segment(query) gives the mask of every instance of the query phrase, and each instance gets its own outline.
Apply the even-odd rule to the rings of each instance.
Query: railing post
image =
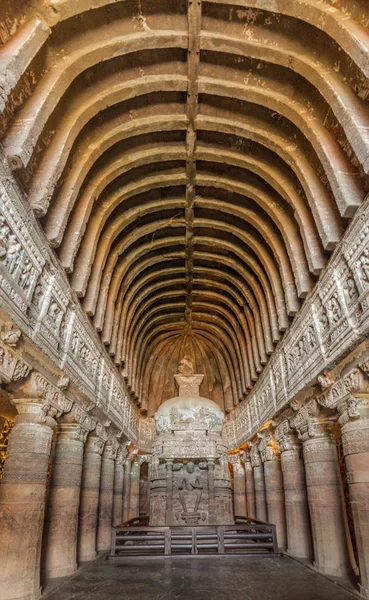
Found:
[[[165,547],[164,549],[165,555],[170,555],[171,553],[171,530],[169,527],[164,530],[165,538]]]
[[[273,545],[273,551],[276,555],[278,552],[278,543],[277,539],[276,526],[274,525],[270,526],[272,527]]]
[[[221,554],[225,554],[224,535],[224,528],[218,526],[218,553]]]
[[[113,527],[111,533],[111,547],[110,554],[111,556],[115,556],[116,554],[116,531]]]

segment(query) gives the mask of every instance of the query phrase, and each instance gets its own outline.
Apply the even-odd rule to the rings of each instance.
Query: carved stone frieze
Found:
[[[369,332],[369,200],[367,199],[355,216],[342,241],[337,247],[317,287],[306,301],[300,313],[278,346],[278,355],[274,354],[248,397],[225,419],[224,430],[230,447],[237,447],[248,441],[263,425],[266,421],[274,416],[275,412],[291,401],[300,391],[316,382],[318,376],[324,376],[325,371],[331,367],[337,359]],[[342,397],[344,390],[340,381],[331,386],[328,381],[328,386],[319,399],[319,403],[328,408],[336,408],[337,402],[335,396]],[[369,370],[369,360],[367,364],[359,365],[362,371]],[[343,386],[352,385],[346,379]]]
[[[20,192],[8,172],[7,165],[0,163],[0,295],[2,306],[17,325],[54,363],[74,383],[90,403],[97,404],[117,428],[122,431],[127,439],[138,441],[138,413],[126,393],[124,381],[116,370],[104,347],[79,304],[73,296],[65,274],[42,235],[34,217],[27,210]],[[19,361],[15,360],[9,347],[3,345],[4,340],[0,340],[0,378],[7,383],[27,376],[29,368]]]

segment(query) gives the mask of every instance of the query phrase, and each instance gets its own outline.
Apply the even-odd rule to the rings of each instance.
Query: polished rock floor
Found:
[[[128,560],[119,564],[110,563],[103,558],[82,569],[74,576],[63,581],[59,581],[53,591],[44,590],[48,600],[285,600],[352,600],[357,597],[339,586],[289,558],[285,557],[272,559],[216,558],[188,559]]]

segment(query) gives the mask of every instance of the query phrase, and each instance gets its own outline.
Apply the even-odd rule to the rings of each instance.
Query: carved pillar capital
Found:
[[[323,438],[331,434],[333,423],[337,418],[338,415],[334,416],[328,416],[318,404],[317,399],[313,398],[301,407],[298,411],[295,416],[290,419],[291,427],[296,430],[298,434],[298,438],[304,442],[310,439],[316,439]]]
[[[57,388],[51,384],[37,372],[33,372],[25,381],[13,383],[11,388],[15,396],[11,403],[16,407],[19,414],[16,422],[22,422],[21,419],[30,423],[31,415],[38,414],[38,423],[42,423],[49,424],[49,419],[56,420],[62,415],[71,411],[74,402],[68,398]],[[56,425],[50,422],[53,427]],[[37,404],[38,409],[34,408]]]
[[[258,445],[261,459],[263,463],[274,460],[279,460],[280,456],[277,444],[270,433],[264,435]]]
[[[41,400],[26,398],[18,398],[11,401],[19,414],[15,417],[15,424],[26,423],[31,423],[44,424],[53,429],[55,428],[57,424],[56,420],[58,413],[56,409],[48,404],[46,404]]]
[[[31,368],[15,350],[16,343],[11,343],[11,339],[18,341],[20,336],[20,329],[12,329],[1,334],[0,345],[0,383],[5,383],[16,382],[25,378],[29,375]]]
[[[126,446],[119,446],[117,452],[116,460],[116,464],[120,465],[124,465],[126,461],[126,459],[128,455],[128,451]]]
[[[233,454],[228,456],[228,460],[232,465],[235,472],[243,473],[243,468],[241,460],[241,457],[239,453],[235,454]]]
[[[102,456],[104,448],[106,442],[94,434],[89,434],[87,439],[86,446],[86,450],[90,453],[97,454],[101,456]]]
[[[338,404],[338,410],[340,414],[339,421],[342,427],[348,423],[358,421],[365,419],[369,419],[369,394],[350,394],[346,399]]]
[[[76,422],[84,429],[89,433],[95,429],[98,422],[82,408],[78,404],[74,403],[71,409],[71,414]]]
[[[251,447],[250,454],[251,464],[253,468],[260,466],[261,466],[262,463],[259,451],[257,445],[255,445]]]
[[[118,447],[116,443],[112,439],[108,439],[108,440],[104,448],[103,454],[103,458],[111,460],[115,460],[117,455],[118,449]]]
[[[329,378],[329,385],[324,385],[324,393],[317,397],[318,404],[323,407],[332,410],[338,409],[341,413],[342,411],[341,406],[350,401],[350,397],[353,396],[369,393],[369,383],[364,370],[364,366],[366,369],[366,362],[359,366],[361,367],[356,367],[349,372],[334,381]]]
[[[298,440],[296,432],[292,430],[288,419],[285,419],[277,426],[274,432],[274,437],[278,445],[280,453],[294,451],[299,452],[301,448],[301,442]]]

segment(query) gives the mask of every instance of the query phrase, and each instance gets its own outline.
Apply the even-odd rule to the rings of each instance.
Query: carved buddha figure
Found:
[[[180,485],[178,486],[180,499],[184,512],[197,512],[201,501],[203,487],[196,471],[196,465],[191,461],[184,465],[184,474]],[[193,511],[188,510],[193,504],[193,498],[195,501]]]

